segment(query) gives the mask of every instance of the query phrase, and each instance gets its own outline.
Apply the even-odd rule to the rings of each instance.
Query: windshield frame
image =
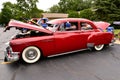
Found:
[[[47,23],[47,25],[48,25],[46,29],[47,29],[52,32],[56,32],[59,27],[59,26],[60,25],[56,24]]]

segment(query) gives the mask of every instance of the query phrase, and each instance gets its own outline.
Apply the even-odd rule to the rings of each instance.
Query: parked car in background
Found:
[[[5,61],[16,61],[20,59],[21,59],[27,63],[34,63],[36,62],[42,57],[52,56],[61,54],[66,53],[70,53],[85,49],[94,49],[98,51],[102,50],[105,46],[111,44],[109,43],[113,43],[113,34],[108,32],[102,32],[97,26],[94,22],[87,19],[77,18],[65,18],[61,19],[56,19],[48,21],[47,24],[48,25],[46,28],[40,27],[42,26],[33,25],[19,21],[15,20],[11,20],[6,28],[6,30],[5,31],[11,28],[12,27],[22,28],[26,28],[30,30],[26,33],[15,34],[17,35],[15,37],[10,40],[8,46],[5,51]],[[104,27],[109,26],[109,23],[105,23],[108,25],[103,25],[104,23],[101,23],[101,28]],[[87,27],[88,28],[83,28],[83,27]],[[100,23],[99,26],[100,28]]]

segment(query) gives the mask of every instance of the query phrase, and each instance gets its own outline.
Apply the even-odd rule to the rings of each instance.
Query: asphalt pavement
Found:
[[[12,29],[5,32],[3,32],[5,28],[1,28],[0,26],[0,59],[3,59],[3,54],[6,47],[5,43],[7,43],[11,38],[13,36],[17,33],[19,32],[13,28],[10,28]]]
[[[13,29],[10,31],[5,32],[7,33],[3,33],[3,28],[0,28],[0,80],[120,80],[120,45],[118,44],[113,45],[115,46],[108,47],[101,51],[91,51],[87,50],[65,55],[43,59],[38,62],[34,64],[28,64],[20,62],[8,63],[3,63],[3,59],[4,57],[3,53],[6,46],[5,45],[6,42],[10,40],[10,37],[16,33],[18,32]]]

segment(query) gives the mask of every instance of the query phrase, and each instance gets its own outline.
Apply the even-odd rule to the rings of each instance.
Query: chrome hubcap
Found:
[[[36,58],[37,56],[37,51],[33,49],[31,49],[27,51],[25,56],[26,56],[27,59],[32,60]]]

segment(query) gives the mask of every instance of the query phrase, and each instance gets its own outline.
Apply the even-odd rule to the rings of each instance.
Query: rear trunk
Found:
[[[95,25],[99,28],[103,30],[107,30],[105,29],[110,26],[110,23],[101,21],[99,22],[94,22]]]

